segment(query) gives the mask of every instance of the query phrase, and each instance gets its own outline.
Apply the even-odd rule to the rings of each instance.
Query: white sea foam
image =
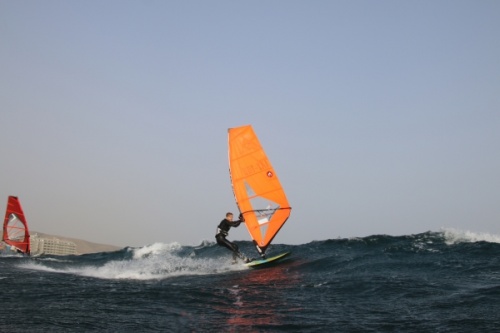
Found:
[[[481,233],[473,232],[466,230],[462,230],[451,228],[442,228],[441,231],[443,232],[446,244],[450,245],[462,242],[475,242],[484,241],[494,243],[500,243],[500,236],[488,233]]]
[[[37,260],[42,261],[60,262],[73,262],[70,260],[62,259],[50,257],[44,258],[46,257],[33,257]]]
[[[160,243],[156,243],[139,248],[133,249],[133,253],[134,259],[138,259],[150,256],[151,255],[161,255],[162,253],[166,253],[182,249],[181,248],[181,245],[176,242],[168,244]]]
[[[153,244],[139,248],[131,249],[133,254],[131,259],[111,260],[99,266],[95,265],[82,264],[77,262],[69,263],[61,268],[60,262],[55,269],[49,262],[33,261],[21,264],[20,267],[51,272],[70,274],[106,279],[122,279],[143,280],[160,279],[177,276],[186,275],[203,275],[248,269],[243,265],[238,264],[233,265],[230,259],[222,259],[200,258],[193,254],[189,256],[180,256],[177,252],[182,249],[181,245],[177,243],[166,244],[160,243]]]

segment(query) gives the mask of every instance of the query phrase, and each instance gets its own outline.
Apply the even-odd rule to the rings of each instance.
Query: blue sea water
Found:
[[[478,235],[445,230],[404,236],[377,235],[361,238],[323,240],[300,245],[276,244],[269,249],[269,255],[292,250],[292,255],[278,265],[262,269],[250,269],[241,264],[232,265],[229,251],[210,242],[195,246],[157,243],[139,248],[125,248],[116,252],[64,257],[38,257],[0,256],[0,332],[500,332],[500,239],[492,235]],[[250,242],[239,242],[240,248],[248,255],[255,253]]]

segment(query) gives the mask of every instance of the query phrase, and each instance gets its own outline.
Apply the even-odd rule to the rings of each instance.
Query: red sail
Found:
[[[14,247],[20,252],[28,254],[30,253],[30,238],[27,222],[18,198],[14,196],[9,196],[8,200],[6,213],[3,228],[3,241],[7,244]]]

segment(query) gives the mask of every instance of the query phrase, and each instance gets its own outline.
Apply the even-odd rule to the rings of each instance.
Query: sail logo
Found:
[[[252,152],[259,151],[261,148],[260,143],[254,139],[254,136],[250,133],[245,133],[240,137],[236,139],[240,147],[242,152]]]
[[[269,163],[266,159],[264,159],[257,161],[257,162],[244,167],[242,170],[243,175],[246,176],[252,175],[263,171],[270,168],[271,167]],[[268,172],[266,173],[268,177],[272,177],[273,175],[274,174],[270,171],[266,171]]]

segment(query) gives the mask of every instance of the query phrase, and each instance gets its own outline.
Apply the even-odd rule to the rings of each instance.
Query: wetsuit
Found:
[[[218,226],[215,238],[216,238],[217,244],[225,247],[229,249],[233,252],[233,261],[238,257],[246,261],[246,257],[240,253],[237,245],[233,243],[226,239],[228,235],[229,229],[232,227],[237,227],[245,220],[232,221],[226,220],[228,219],[223,219]]]

